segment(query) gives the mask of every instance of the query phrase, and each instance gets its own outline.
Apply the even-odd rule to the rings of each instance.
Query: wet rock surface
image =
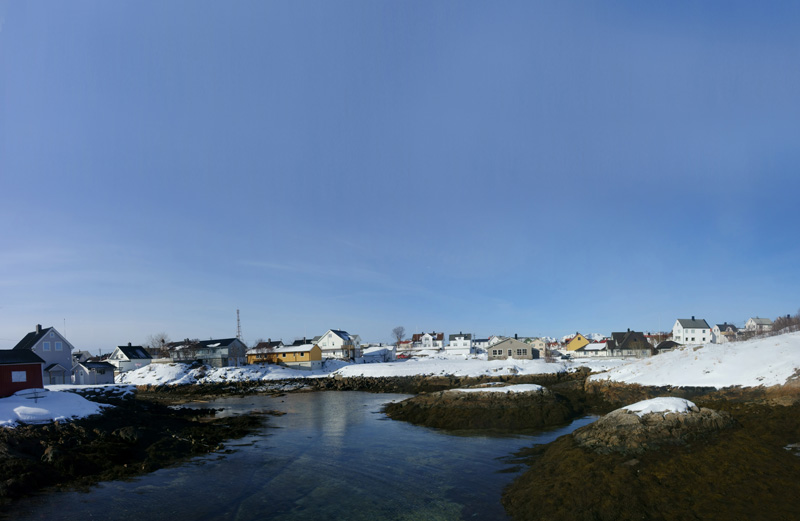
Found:
[[[169,407],[165,405],[128,397],[113,402],[114,407],[108,409],[102,414],[71,422],[57,422],[45,425],[24,425],[14,428],[0,428],[0,504],[8,504],[11,499],[32,494],[49,487],[86,486],[103,480],[118,479],[156,470],[198,455],[222,449],[224,440],[237,438],[253,432],[264,424],[264,415],[252,415],[215,419],[212,412]]]
[[[647,450],[653,450],[668,444],[681,444],[734,426],[735,422],[729,413],[694,406],[691,410],[684,412],[654,412],[641,415],[623,408],[614,411],[600,418],[594,423],[576,430],[572,435],[579,446],[603,454],[616,453],[633,455],[640,454]]]
[[[461,392],[453,390],[422,394],[400,402],[387,404],[385,411],[390,418],[426,426],[450,430],[501,430],[507,432],[529,431],[567,423],[583,412],[575,409],[569,401],[545,388],[536,391],[518,392],[496,392],[497,388],[491,391],[487,387],[485,392]]]

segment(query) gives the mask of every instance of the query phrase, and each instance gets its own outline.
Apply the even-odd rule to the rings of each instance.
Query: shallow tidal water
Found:
[[[225,409],[222,414],[235,414],[255,410],[280,410],[288,414],[268,419],[267,426],[254,435],[225,444],[233,452],[213,454],[127,481],[104,482],[86,492],[58,492],[18,501],[6,515],[16,520],[165,520],[284,521],[307,520],[400,521],[501,520],[508,519],[500,503],[503,488],[518,475],[504,459],[523,447],[548,442],[594,420],[589,417],[577,420],[568,426],[535,435],[499,437],[480,435],[456,435],[388,419],[380,410],[384,403],[405,399],[405,395],[356,392],[294,393],[280,397],[260,396],[222,399],[192,406]]]

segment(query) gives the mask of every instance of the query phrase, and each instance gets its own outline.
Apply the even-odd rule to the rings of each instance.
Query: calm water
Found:
[[[67,492],[32,498],[15,505],[9,516],[15,520],[49,519],[145,520],[220,520],[233,521],[256,520],[371,520],[502,520],[507,518],[499,502],[503,488],[518,474],[497,472],[510,467],[500,459],[523,447],[547,442],[593,420],[588,417],[574,422],[571,426],[534,436],[504,437],[458,436],[387,419],[380,411],[382,403],[407,398],[403,395],[350,392],[316,392],[273,397],[225,398],[199,407],[224,407],[230,414],[256,409],[277,409],[288,413],[268,420],[269,426],[255,435],[226,444],[234,453],[208,455],[174,468],[164,469],[130,481],[105,482],[87,492]]]

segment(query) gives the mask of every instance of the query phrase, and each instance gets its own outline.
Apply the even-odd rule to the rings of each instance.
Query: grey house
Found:
[[[530,345],[513,338],[508,338],[488,348],[487,347],[488,360],[495,360],[511,358],[516,359],[539,359],[539,350]]]
[[[59,384],[71,384],[71,371],[73,366],[72,351],[74,347],[58,332],[52,327],[42,329],[41,325],[37,324],[35,330],[27,334],[13,349],[18,350],[31,350],[45,362],[42,371],[42,380],[44,385]]]
[[[247,347],[237,338],[227,338],[229,339],[193,340],[186,340],[182,342],[175,342],[167,345],[172,358],[176,361],[198,361],[213,367],[241,366],[246,364],[246,355]]]

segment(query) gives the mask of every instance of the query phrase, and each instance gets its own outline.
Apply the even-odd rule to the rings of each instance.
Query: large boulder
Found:
[[[629,454],[637,454],[669,444],[682,444],[692,439],[708,435],[734,425],[736,421],[727,413],[699,407],[687,400],[678,398],[656,398],[618,409],[602,417],[594,423],[576,430],[572,435],[580,446],[602,454],[618,453]]]

